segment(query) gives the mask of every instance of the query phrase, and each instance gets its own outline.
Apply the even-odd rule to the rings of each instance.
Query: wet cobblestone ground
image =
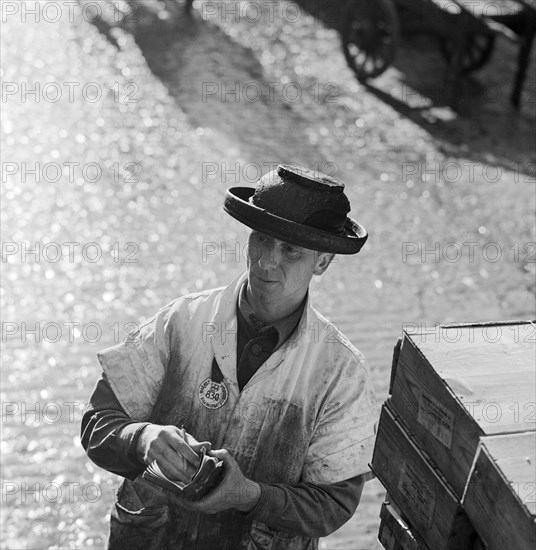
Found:
[[[59,19],[39,5],[40,21],[29,13],[3,11],[2,34],[3,234],[2,503],[3,548],[101,548],[105,545],[108,511],[117,478],[88,462],[78,440],[80,414],[99,372],[95,352],[122,339],[130,327],[181,293],[225,284],[242,269],[246,230],[220,211],[225,187],[251,184],[276,162],[291,161],[317,167],[344,179],[355,215],[370,231],[369,241],[359,257],[339,258],[323,279],[314,282],[312,292],[317,307],[340,326],[369,359],[379,400],[386,398],[392,348],[404,324],[534,318],[534,167],[534,74],[530,75],[521,113],[512,112],[507,99],[515,52],[509,43],[499,43],[493,62],[465,84],[457,112],[438,99],[443,62],[427,41],[406,42],[394,66],[368,89],[357,83],[344,61],[336,31],[304,10],[308,5],[257,3],[259,18],[251,12],[253,2],[240,2],[234,12],[215,2],[195,3],[192,20],[185,17],[179,3],[141,2],[133,15],[122,2],[92,2],[64,9]],[[379,549],[376,539],[383,488],[375,481],[368,484],[356,516],[337,533],[321,541],[322,548]],[[498,89],[497,102],[485,98],[491,81]]]

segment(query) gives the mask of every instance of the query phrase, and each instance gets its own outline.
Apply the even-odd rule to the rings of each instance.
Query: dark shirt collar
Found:
[[[247,288],[247,279],[241,287],[238,297],[238,311],[247,324],[250,332],[257,334],[262,331],[269,329],[276,329],[278,336],[278,340],[274,350],[278,348],[284,343],[294,330],[298,324],[300,320],[307,301],[307,293],[301,304],[291,313],[285,317],[273,323],[269,324],[264,322],[257,317],[247,300],[246,294]]]

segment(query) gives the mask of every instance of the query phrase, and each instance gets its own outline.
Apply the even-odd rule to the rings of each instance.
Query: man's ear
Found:
[[[330,253],[318,253],[318,257],[315,266],[314,271],[314,275],[322,275],[326,270],[329,266],[336,254]]]

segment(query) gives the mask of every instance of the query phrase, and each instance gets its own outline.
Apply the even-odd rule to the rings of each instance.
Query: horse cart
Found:
[[[477,70],[487,63],[493,52],[497,36],[504,36],[518,45],[517,69],[511,99],[514,106],[518,107],[527,71],[532,45],[536,31],[536,0],[348,0],[344,6],[342,34],[343,48],[347,62],[359,80],[364,82],[378,76],[385,71],[394,60],[401,34],[431,34],[437,38],[439,47],[447,63],[447,80],[457,89],[461,75]]]

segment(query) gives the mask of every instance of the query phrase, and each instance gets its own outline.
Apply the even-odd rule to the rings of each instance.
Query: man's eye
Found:
[[[284,248],[286,256],[289,258],[293,259],[298,257],[299,253],[299,249],[293,246],[288,245]]]

